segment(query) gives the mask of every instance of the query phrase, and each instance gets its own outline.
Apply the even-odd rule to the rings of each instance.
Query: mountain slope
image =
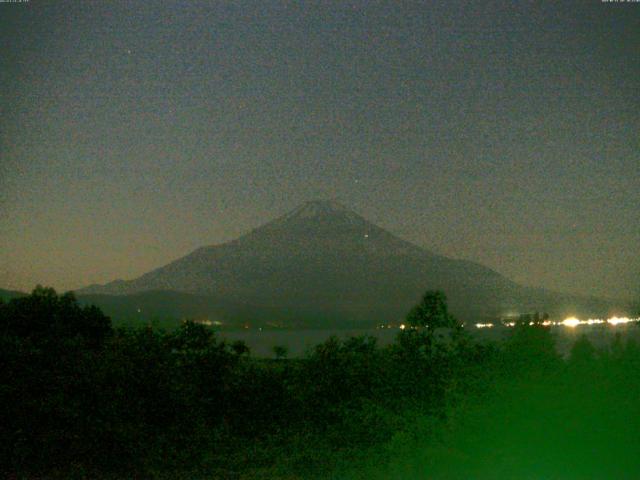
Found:
[[[26,295],[26,293],[18,291],[13,290],[1,289],[0,287],[0,298],[4,301],[8,301],[14,298],[16,298],[21,297]]]
[[[447,293],[453,313],[466,320],[494,317],[510,311],[535,309],[552,311],[560,307],[559,303],[576,304],[582,300],[520,286],[488,268],[472,262],[452,259],[435,254],[401,239],[373,224],[336,202],[315,201],[304,204],[292,211],[228,243],[200,248],[188,255],[130,281],[117,281],[101,286],[92,286],[77,292],[82,295],[91,294],[125,295],[158,290],[167,290],[217,298],[236,305],[251,305],[250,311],[263,319],[265,311],[276,320],[283,319],[289,322],[335,325],[347,320],[369,322],[395,321],[402,317],[426,289],[441,289]]]

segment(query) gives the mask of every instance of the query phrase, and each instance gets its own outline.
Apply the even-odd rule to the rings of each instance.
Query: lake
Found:
[[[304,355],[308,350],[325,341],[333,335],[343,339],[353,336],[369,335],[378,339],[378,345],[383,346],[393,343],[400,330],[398,328],[382,329],[369,328],[369,329],[333,330],[263,330],[253,329],[234,331],[219,331],[220,338],[230,341],[242,340],[249,346],[252,355],[259,357],[274,357],[273,346],[280,345],[288,347],[288,357],[299,357]],[[584,334],[593,344],[597,348],[603,348],[609,346],[615,338],[616,333],[620,333],[625,341],[630,338],[640,342],[640,327],[635,323],[621,325],[581,325],[577,327],[557,326],[549,327],[555,336],[558,351],[564,355],[568,353],[575,340]],[[493,328],[484,328],[480,329],[473,327],[467,329],[472,337],[481,342],[497,341],[506,338],[512,330],[507,327],[497,326]]]

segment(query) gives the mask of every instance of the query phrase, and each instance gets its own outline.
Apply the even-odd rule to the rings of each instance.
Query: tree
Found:
[[[521,325],[529,325],[534,321],[534,317],[529,313],[519,314],[518,323]]]
[[[172,336],[171,341],[172,347],[178,350],[203,350],[215,343],[215,337],[214,332],[211,328],[191,320],[188,320],[183,322],[177,330]]]
[[[288,354],[288,349],[286,346],[282,345],[277,345],[273,347],[273,351],[275,355],[278,360],[281,360],[286,358]]]
[[[38,285],[29,296],[13,298],[1,308],[0,315],[0,332],[20,338],[27,338],[37,343],[61,342],[78,337],[92,348],[101,348],[106,338],[112,334],[111,320],[95,306],[80,306],[71,291],[59,296],[53,288],[45,288]]]
[[[503,361],[508,373],[537,374],[555,370],[561,359],[556,349],[555,340],[551,330],[541,325],[524,321],[516,323],[509,336],[503,344]]]
[[[0,477],[20,477],[24,475],[7,475],[6,469],[25,472],[26,478],[47,476],[33,473],[60,465],[69,465],[76,459],[82,457],[84,463],[92,450],[88,445],[100,443],[88,431],[109,415],[111,408],[100,409],[97,405],[105,390],[110,390],[113,384],[100,389],[95,374],[109,354],[113,334],[110,319],[94,306],[80,306],[71,292],[59,296],[53,289],[38,286],[30,295],[14,298],[0,306],[0,403],[3,407],[0,416],[0,423],[3,427],[0,436]]]
[[[431,332],[438,328],[454,328],[459,327],[459,324],[453,315],[448,312],[446,295],[440,291],[429,290],[425,292],[420,302],[412,308],[406,318],[408,323],[414,327],[425,327]]]
[[[236,340],[231,344],[231,348],[234,352],[236,355],[241,356],[245,354],[248,355],[250,354],[250,349],[246,343],[244,341],[240,340]]]
[[[570,351],[569,360],[570,364],[580,368],[586,368],[594,362],[596,355],[596,349],[584,334],[575,341]]]

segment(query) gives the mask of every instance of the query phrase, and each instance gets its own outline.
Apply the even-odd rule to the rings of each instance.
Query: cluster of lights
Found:
[[[618,317],[615,316],[608,319],[593,319],[581,320],[575,317],[570,317],[558,322],[548,320],[538,323],[543,326],[563,326],[573,328],[583,325],[589,325],[608,324],[613,326],[630,323],[636,323],[640,322],[640,318]],[[486,328],[490,328],[494,327],[494,323],[476,323],[475,327],[479,329]],[[504,323],[505,326],[509,327],[513,327],[518,323],[513,321]],[[536,324],[536,322],[528,322],[531,327]]]
[[[580,320],[574,317],[567,318],[558,324],[566,326],[573,328],[581,325],[593,325],[602,324],[606,323],[614,326],[622,324],[633,323],[640,322],[640,318],[618,317],[614,316],[606,320],[600,319],[596,319]]]
[[[581,320],[575,317],[570,317],[558,322],[549,320],[545,320],[541,322],[536,322],[530,321],[528,325],[533,326],[537,324],[544,326],[563,326],[571,328],[584,325],[589,325],[608,324],[613,326],[630,323],[640,323],[640,318],[618,317],[615,316],[608,319],[593,319]],[[478,329],[492,328],[496,325],[493,323],[475,323],[473,326]],[[509,327],[514,327],[519,323],[512,321],[503,323],[504,326]],[[396,327],[402,330],[409,328],[416,328],[401,324]],[[377,328],[394,328],[394,325],[381,325]]]

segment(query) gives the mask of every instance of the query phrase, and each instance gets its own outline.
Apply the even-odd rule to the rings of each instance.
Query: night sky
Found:
[[[335,199],[393,233],[439,253],[482,263],[521,283],[586,294],[631,298],[640,287],[640,3],[603,3],[599,0],[559,1],[446,1],[402,4],[377,2],[43,2],[32,0],[27,3],[0,3],[1,78],[0,171],[0,287],[30,290],[37,282],[63,290],[139,275],[203,246],[227,241],[311,199]]]

